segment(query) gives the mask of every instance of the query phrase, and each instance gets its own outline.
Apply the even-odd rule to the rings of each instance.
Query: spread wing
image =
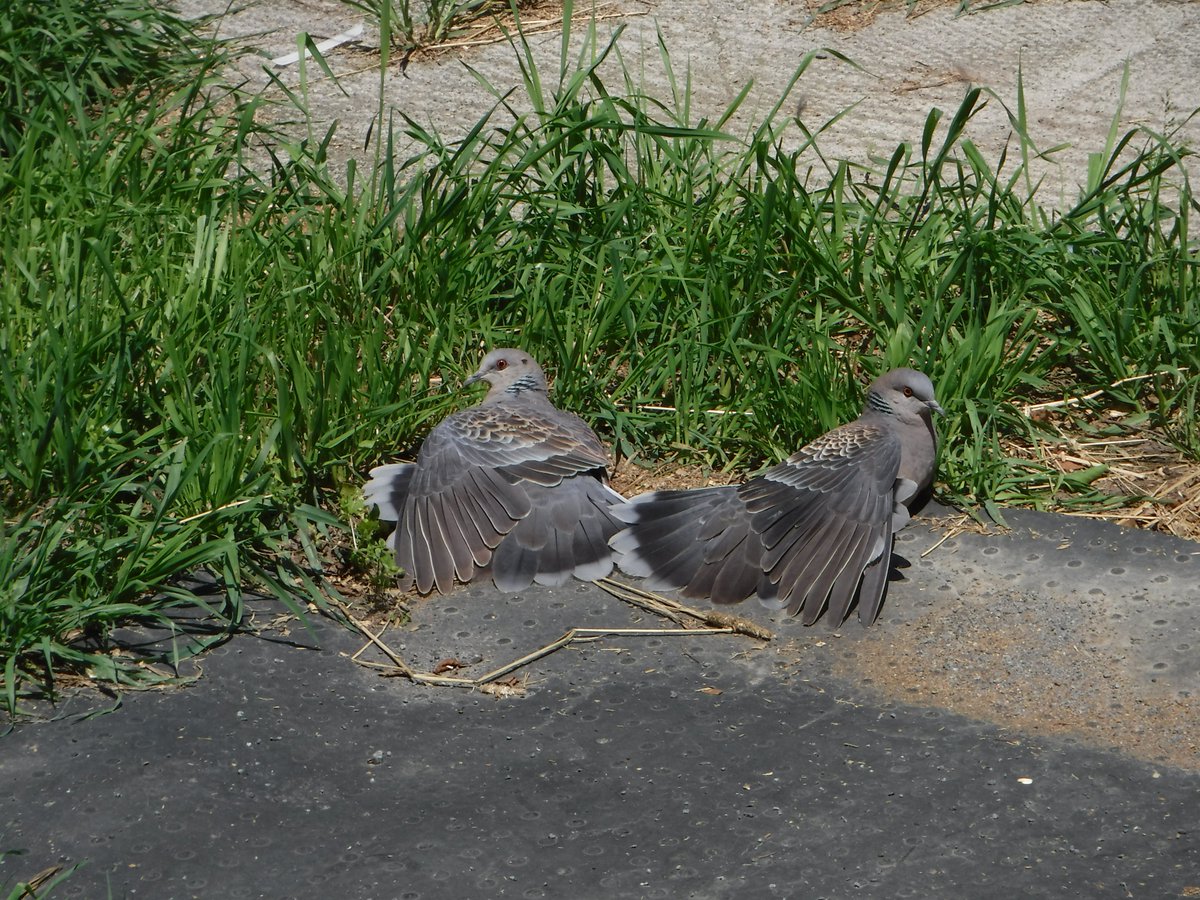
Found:
[[[618,525],[605,522],[605,510],[618,496],[602,484],[607,458],[600,440],[578,417],[558,411],[547,403],[540,407],[529,404],[498,404],[475,407],[452,415],[437,425],[424,442],[414,468],[383,467],[387,483],[369,484],[364,490],[366,497],[390,499],[399,524],[393,537],[397,563],[421,592],[450,590],[455,580],[469,581],[481,570],[489,567],[498,585],[510,590],[526,586],[525,573],[551,579],[571,562],[566,578],[579,566],[599,563],[598,554],[608,558],[606,539]],[[545,530],[563,528],[572,518],[585,533],[579,544],[580,561],[559,550],[557,534],[552,545]],[[533,551],[532,559],[517,553],[493,557],[504,538],[528,519],[532,524],[522,527],[523,548]],[[593,533],[604,533],[603,551],[583,552],[594,544]],[[562,489],[563,483],[577,479],[596,483]],[[576,547],[575,527],[569,528],[571,550]],[[403,492],[402,503],[393,502]]]
[[[615,515],[628,525],[609,542],[618,555],[618,566],[630,575],[647,578],[650,590],[673,589],[690,598],[707,598],[722,604],[739,602],[755,591],[760,577],[761,542],[751,528],[751,519],[736,487],[724,486],[689,490],[651,492],[637,496],[615,510]]]
[[[804,624],[815,622],[828,601],[831,618],[840,625],[861,586],[860,619],[873,622],[883,598],[893,532],[908,516],[899,500],[906,499],[912,483],[897,478],[901,452],[900,441],[888,427],[858,421],[829,432],[778,465],[740,486],[654,492],[637,496],[614,511],[627,527],[610,541],[623,571],[647,579],[651,589],[675,589],[686,597],[707,598],[716,603],[736,603],[756,592],[766,605],[803,613]],[[905,495],[896,498],[903,483]]]
[[[861,585],[860,618],[865,622],[873,621],[883,600],[897,504],[897,477],[901,456],[901,441],[889,427],[859,420],[829,432],[778,465],[740,487],[738,492],[751,517],[751,526],[763,545],[758,596],[767,606],[786,607],[791,615],[802,611],[805,625],[814,622],[827,603],[834,624],[842,623]]]

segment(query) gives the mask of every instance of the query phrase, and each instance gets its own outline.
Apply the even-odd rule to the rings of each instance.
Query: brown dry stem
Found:
[[[347,621],[367,639],[367,644],[348,657],[357,664],[380,671],[384,675],[403,677],[419,684],[477,689],[498,697],[517,696],[524,693],[524,686],[514,681],[494,687],[503,677],[562,648],[575,643],[588,643],[612,636],[656,636],[715,634],[747,634],[768,641],[772,633],[752,623],[719,613],[707,614],[616,582],[607,585],[596,582],[614,596],[678,623],[683,622],[682,615],[690,615],[701,621],[726,621],[730,624],[701,627],[694,625],[672,628],[572,628],[555,640],[476,678],[463,678],[428,672],[416,671],[382,640],[383,632],[375,633],[343,604],[336,604]],[[391,662],[386,664],[360,658],[364,651],[373,646]],[[618,591],[626,592],[628,596],[622,596]]]
[[[725,630],[769,642],[774,636],[770,630],[752,621],[726,613],[710,610],[700,610],[687,606],[669,598],[608,578],[602,578],[594,583],[613,596],[624,601],[668,618],[682,625],[686,622],[682,617],[687,616],[711,628]]]

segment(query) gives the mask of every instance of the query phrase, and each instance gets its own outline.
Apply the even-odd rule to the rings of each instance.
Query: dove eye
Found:
[[[508,364],[507,360],[503,359],[498,359],[495,365],[496,369],[501,371],[507,368]]]
[[[905,397],[913,397],[914,393],[911,387],[904,387],[902,392]]]

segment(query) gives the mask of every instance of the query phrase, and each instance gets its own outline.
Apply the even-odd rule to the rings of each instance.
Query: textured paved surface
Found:
[[[54,893],[61,897],[464,898],[513,897],[1181,897],[1200,891],[1200,766],[1196,759],[1200,545],[1060,517],[1015,513],[1012,535],[959,535],[920,558],[941,536],[923,525],[909,528],[899,549],[912,563],[892,586],[879,626],[805,629],[747,605],[738,610],[778,629],[771,645],[729,636],[621,637],[560,650],[520,671],[526,695],[502,699],[460,689],[420,687],[352,663],[360,638],[319,622],[320,651],[300,628],[285,639],[237,638],[203,660],[204,676],[187,689],[129,695],[114,713],[84,718],[80,697],[56,721],[22,726],[0,740],[5,825],[0,880],[5,886],[53,864],[87,862]],[[478,674],[580,626],[662,625],[589,585],[503,597],[478,587],[418,605],[411,625],[384,637],[418,669],[455,656]]]
[[[1088,154],[1102,151],[1115,116],[1119,134],[1140,125],[1195,147],[1200,140],[1200,117],[1189,116],[1200,104],[1200,18],[1196,0],[1118,0],[969,5],[988,11],[959,16],[960,3],[899,4],[864,27],[838,27],[853,17],[812,16],[822,0],[597,0],[601,46],[618,26],[625,29],[619,49],[639,90],[664,100],[672,97],[672,78],[689,83],[692,119],[718,120],[747,84],[754,87],[727,128],[738,137],[746,135],[782,96],[797,66],[809,51],[827,48],[795,85],[783,109],[801,109],[826,158],[880,167],[902,141],[919,148],[930,109],[946,112],[934,146],[972,83],[995,92],[968,125],[967,135],[993,168],[1009,153],[1005,171],[1011,174],[1015,155],[1012,120],[1021,96],[1030,135],[1040,152],[1028,161],[1043,204],[1071,206],[1087,176]],[[482,75],[518,108],[527,107],[515,54],[505,42],[416,56],[402,72],[396,58],[382,85],[384,106],[449,136],[464,135],[496,101],[474,74]],[[367,135],[379,135],[380,77],[375,56],[348,43],[327,55],[338,84],[309,66],[303,86],[299,66],[271,67],[271,75],[304,95],[318,134],[337,121],[329,152],[335,160],[354,154],[367,163],[375,150]],[[296,51],[299,32],[324,40],[362,22],[362,12],[340,0],[295,0],[289,3],[241,4],[221,20],[220,34],[246,36],[269,57]],[[545,85],[557,75],[561,40],[558,28],[538,29],[551,16],[544,10],[524,16]],[[231,9],[226,0],[176,0],[186,15],[221,14]],[[251,85],[267,85],[261,60],[247,58],[241,69]],[[600,70],[610,91],[624,83],[614,64]],[[818,183],[826,166],[810,153],[803,164]],[[795,148],[807,140],[797,127],[782,131],[783,142]],[[672,58],[673,77],[660,62],[659,34]],[[415,148],[399,132],[397,154],[402,158]],[[1197,179],[1196,159],[1181,163]],[[587,29],[583,20],[575,28],[577,38]],[[594,4],[575,4],[589,14]]]

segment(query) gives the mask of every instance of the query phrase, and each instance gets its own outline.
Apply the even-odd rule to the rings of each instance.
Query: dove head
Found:
[[[932,412],[945,413],[936,399],[932,382],[925,374],[909,368],[900,368],[889,371],[880,377],[869,387],[866,406],[868,411],[874,411],[896,417],[903,422],[914,423],[919,421],[929,424]]]
[[[463,382],[464,387],[483,380],[490,385],[486,400],[508,395],[516,396],[525,391],[547,393],[546,376],[537,362],[527,353],[519,349],[503,348],[493,350],[486,355],[477,371]]]

